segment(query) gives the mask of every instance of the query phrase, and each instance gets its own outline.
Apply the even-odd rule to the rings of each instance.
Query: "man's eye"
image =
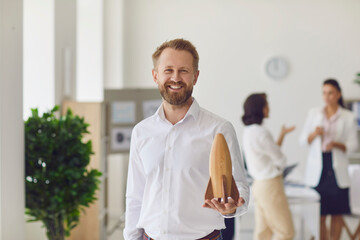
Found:
[[[180,70],[180,72],[187,73],[189,71],[185,70]]]
[[[165,72],[172,72],[172,69],[165,69]]]

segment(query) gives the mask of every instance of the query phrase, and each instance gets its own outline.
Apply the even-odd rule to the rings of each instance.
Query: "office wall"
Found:
[[[24,90],[23,92],[24,98],[23,102],[24,106],[24,118],[27,119],[31,114],[31,108],[38,108],[42,112],[53,108],[55,101],[54,97],[55,93],[54,64],[55,60],[54,55],[54,0],[25,0],[24,3],[24,55],[23,59],[24,67]]]
[[[356,0],[343,1],[339,0],[323,0],[315,1],[305,0],[287,1],[283,0],[271,1],[219,0],[177,1],[159,0],[153,1],[134,0],[125,2],[124,55],[124,87],[156,87],[151,78],[151,55],[157,46],[165,40],[181,37],[191,40],[196,45],[200,55],[200,75],[198,83],[194,90],[194,95],[201,106],[230,120],[236,129],[241,143],[242,125],[239,120],[242,113],[242,104],[247,95],[253,92],[267,92],[270,105],[270,119],[264,122],[276,139],[282,124],[297,125],[297,130],[286,138],[283,148],[290,162],[304,162],[307,152],[298,145],[298,137],[308,109],[315,106],[322,106],[321,93],[321,83],[325,78],[334,77],[340,81],[345,98],[360,98],[360,87],[352,83],[356,72],[360,72],[360,27],[360,2]],[[264,64],[271,56],[281,56],[287,59],[290,65],[290,72],[287,78],[277,81],[269,79],[264,72]],[[303,163],[292,177],[296,179],[302,179]]]
[[[103,101],[103,47],[103,2],[100,0],[76,0],[76,6],[77,10],[76,14],[76,41],[77,55],[76,64],[77,68],[76,73],[76,100],[81,101]]]
[[[118,89],[123,87],[123,50],[124,18],[124,2],[127,0],[106,0],[103,7],[104,9],[104,50],[104,88],[109,89]]]

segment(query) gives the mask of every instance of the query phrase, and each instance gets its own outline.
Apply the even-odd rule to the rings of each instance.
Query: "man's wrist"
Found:
[[[236,208],[233,212],[225,214],[221,214],[225,217],[231,217],[235,216],[236,212]]]
[[[227,216],[228,215],[232,215],[236,213],[236,208],[232,211],[224,214],[222,214]]]

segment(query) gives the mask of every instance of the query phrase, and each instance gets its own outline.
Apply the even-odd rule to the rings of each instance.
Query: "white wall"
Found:
[[[24,100],[23,102],[24,106],[24,118],[27,119],[31,114],[30,108],[39,108],[40,112],[46,111],[53,108],[55,101],[54,57],[54,0],[24,0],[24,56],[23,60],[24,66],[24,92],[23,90]]]
[[[77,33],[76,43],[77,47],[77,71],[76,101],[103,101],[103,5],[101,0],[77,0],[77,17],[76,21]]]
[[[105,0],[104,3],[104,88],[108,89],[115,88],[123,88],[123,57],[124,57],[123,53],[124,49],[123,50],[124,16],[124,0]]]
[[[286,138],[283,148],[290,162],[304,162],[307,153],[298,144],[298,138],[304,119],[309,108],[322,105],[321,94],[321,83],[325,78],[334,77],[339,80],[346,98],[360,98],[360,88],[352,83],[356,72],[360,71],[360,50],[359,46],[360,38],[360,2],[356,0],[343,1],[339,0],[323,0],[315,1],[305,0],[287,1],[283,0],[271,1],[220,0],[177,1],[159,0],[153,1],[133,0],[125,3],[124,59],[124,86],[129,87],[155,87],[151,77],[152,62],[151,55],[157,46],[164,41],[179,37],[186,38],[194,43],[200,53],[200,76],[194,94],[201,106],[230,120],[235,126],[239,139],[241,139],[242,125],[239,120],[242,113],[242,105],[245,99],[250,93],[262,91],[267,93],[271,108],[270,119],[266,121],[266,125],[273,132],[275,139],[283,123],[297,125],[297,130]],[[290,62],[290,73],[287,78],[281,81],[271,80],[264,75],[264,62],[273,55],[281,55]],[[293,178],[302,179],[301,166]]]
[[[22,113],[23,100],[22,93],[23,82],[22,77],[23,73],[22,69],[23,45],[23,0],[0,0],[0,239],[5,240],[20,239],[24,239],[24,190],[24,127]]]

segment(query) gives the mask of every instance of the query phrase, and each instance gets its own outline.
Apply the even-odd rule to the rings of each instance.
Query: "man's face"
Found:
[[[154,81],[158,84],[158,87],[161,94],[165,101],[172,105],[184,105],[188,101],[192,94],[193,86],[196,84],[199,73],[199,71],[195,71],[193,67],[193,59],[192,54],[188,52],[183,50],[175,50],[171,48],[165,48],[161,54],[158,60],[156,68],[152,72]]]

